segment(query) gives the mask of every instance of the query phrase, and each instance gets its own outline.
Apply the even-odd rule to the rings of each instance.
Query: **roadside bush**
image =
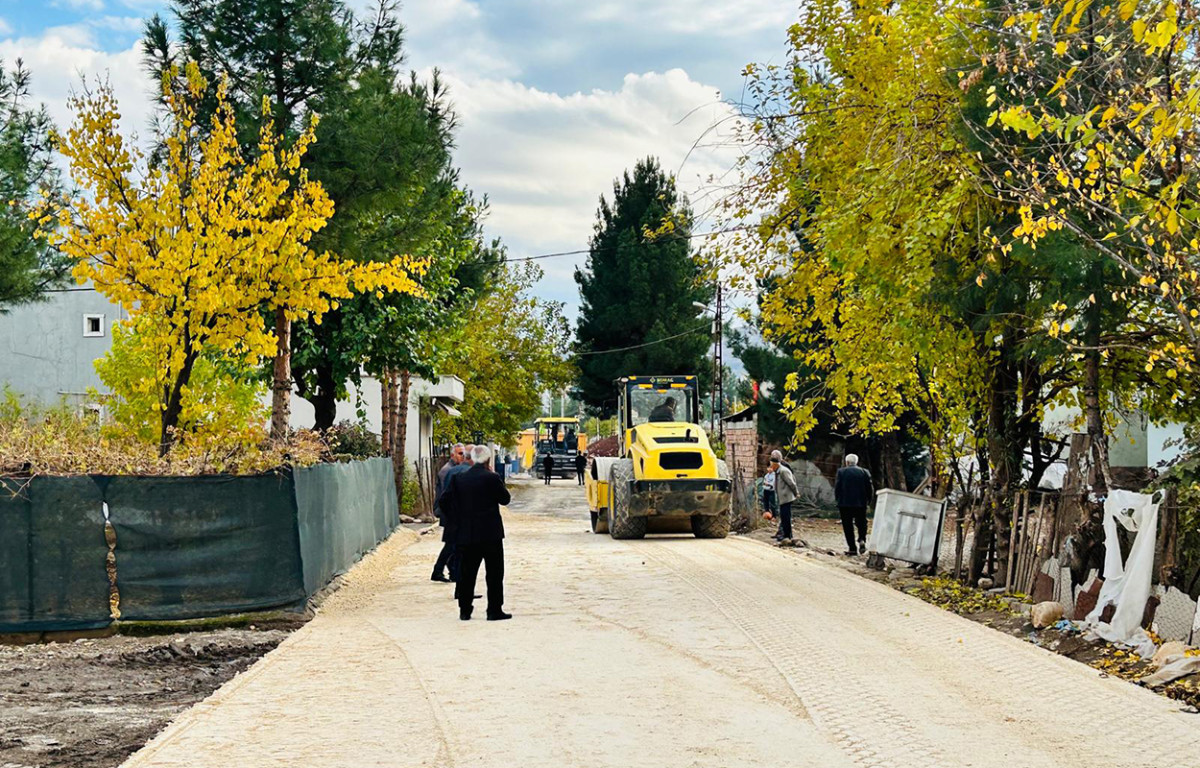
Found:
[[[237,367],[228,357],[202,354],[196,361],[190,381],[183,391],[182,410],[175,433],[180,442],[198,441],[207,445],[257,442],[269,416],[269,408],[265,405],[266,383],[256,378],[255,370]],[[143,442],[157,445],[161,436],[161,393],[166,385],[164,358],[171,350],[157,347],[158,336],[140,334],[129,324],[115,324],[112,329],[112,346],[106,356],[95,362],[96,372],[111,394],[101,397],[111,417],[110,429],[130,435]]]
[[[418,517],[422,515],[424,511],[421,502],[420,486],[417,480],[410,472],[405,475],[400,502],[400,513],[414,517]]]
[[[340,458],[343,457],[355,459],[367,458],[382,455],[382,447],[379,437],[374,434],[362,423],[345,420],[336,424],[325,432],[325,439],[331,453]]]
[[[0,400],[0,474],[15,475],[125,474],[148,475],[255,474],[287,466],[308,466],[328,456],[326,445],[317,434],[309,431],[297,431],[285,442],[276,444],[269,441],[263,428],[232,434],[195,433],[164,457],[159,457],[156,443],[144,441],[131,432],[105,427],[91,412],[82,412],[65,404],[47,408],[24,403],[9,391]]]

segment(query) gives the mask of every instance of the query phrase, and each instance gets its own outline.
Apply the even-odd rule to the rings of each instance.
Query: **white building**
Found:
[[[107,394],[93,364],[107,353],[112,344],[111,325],[125,318],[125,313],[92,288],[72,287],[48,293],[46,300],[17,306],[0,315],[0,390],[5,387],[28,401],[50,406],[60,403],[102,411],[102,406],[89,393]],[[464,384],[459,378],[451,376],[431,382],[413,378],[410,388],[405,454],[410,463],[429,456],[433,439],[433,409],[458,416],[453,404],[463,402]],[[379,435],[381,386],[374,378],[364,376],[361,393],[351,390],[349,400],[337,404],[337,420],[358,421],[357,406],[360,394],[368,428]],[[295,428],[310,428],[314,423],[314,410],[308,402],[294,394],[292,401],[291,425]],[[269,404],[270,392],[264,393],[264,401]]]

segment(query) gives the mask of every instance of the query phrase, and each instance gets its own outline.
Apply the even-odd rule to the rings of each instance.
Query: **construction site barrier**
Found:
[[[107,548],[100,488],[90,477],[37,477],[30,479],[0,479],[0,633],[98,629],[110,624],[109,581],[106,566]]]
[[[399,524],[398,507],[390,459],[379,459],[324,465],[254,476],[101,476],[0,478],[0,634],[103,628],[113,621],[110,573],[114,576],[120,619],[146,621],[190,619],[297,606],[377,545]],[[105,530],[106,516],[114,537],[111,567]]]

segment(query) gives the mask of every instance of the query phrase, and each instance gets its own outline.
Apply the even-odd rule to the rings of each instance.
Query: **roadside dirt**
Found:
[[[290,630],[244,628],[146,637],[122,636],[20,646],[0,646],[0,768],[107,768],[118,765],[179,713],[203,699],[236,674],[246,669],[290,634]]]

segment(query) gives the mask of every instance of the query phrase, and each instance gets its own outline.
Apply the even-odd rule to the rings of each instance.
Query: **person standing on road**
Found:
[[[578,485],[583,486],[584,484],[584,479],[587,466],[587,456],[586,452],[578,452],[574,460],[575,468],[577,475]]]
[[[435,496],[434,513],[439,518],[439,524],[443,529],[443,546],[434,567],[431,580],[437,582],[456,582],[459,571],[459,559],[456,554],[453,529],[442,506],[443,495],[449,478],[468,469],[469,465],[465,446],[460,443],[454,446],[450,459],[439,471],[438,476],[437,492]],[[448,578],[446,574],[447,568],[449,572]]]
[[[791,505],[798,496],[798,487],[791,469],[783,463],[781,451],[773,450],[771,456],[771,470],[775,475],[775,492],[778,503],[780,519],[779,540],[793,539]]]
[[[871,476],[868,470],[858,466],[858,457],[854,454],[847,454],[845,458],[845,466],[838,470],[835,479],[835,501],[839,508],[844,534],[847,544],[847,555],[865,554],[866,550],[867,526],[866,509],[873,499],[873,485]],[[857,544],[855,537],[855,526],[858,530]]]
[[[762,500],[764,512],[774,515],[778,511],[776,499],[775,486],[777,475],[771,464],[768,469],[763,478],[762,495]],[[773,536],[777,540],[782,540],[782,528]]]
[[[543,466],[544,481],[546,485],[550,485],[552,475],[554,466],[554,459],[552,453],[547,453],[544,457],[542,462]]]
[[[455,526],[455,541],[461,558],[460,573],[456,588],[461,620],[470,620],[473,610],[474,590],[481,562],[486,570],[487,596],[487,619],[491,621],[510,619],[512,615],[503,611],[503,591],[504,561],[503,548],[504,530],[499,506],[509,504],[511,497],[502,479],[489,469],[490,449],[481,445],[473,449],[474,466],[467,471],[450,476],[442,499],[443,509],[447,510]]]

